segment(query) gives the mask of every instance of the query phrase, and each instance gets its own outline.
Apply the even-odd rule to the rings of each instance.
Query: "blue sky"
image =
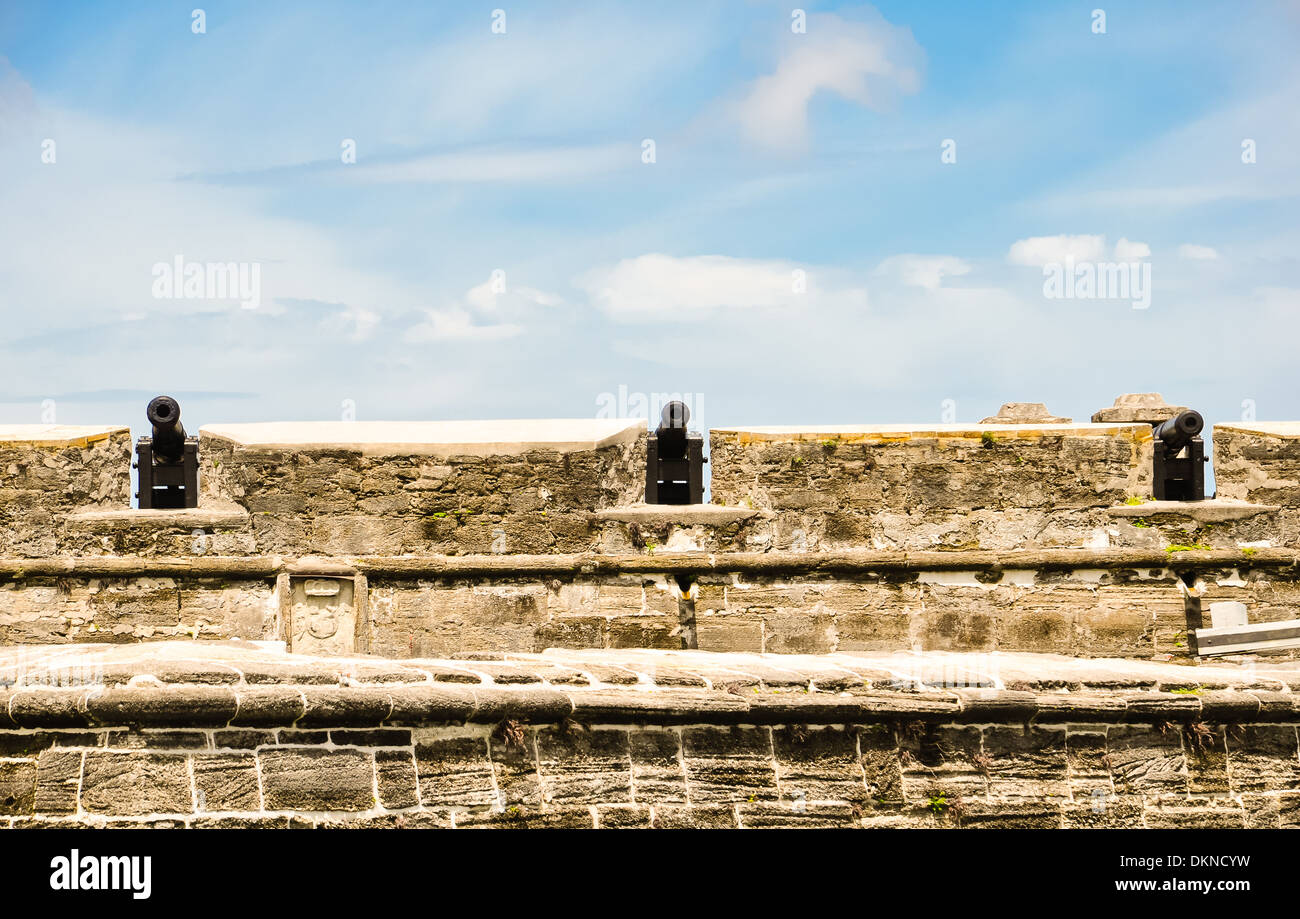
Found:
[[[958,421],[977,421],[1006,401],[1040,401],[1081,421],[1122,392],[1156,390],[1217,420],[1300,418],[1294,355],[1300,324],[1300,138],[1297,3],[895,3],[805,6],[806,31],[795,33],[790,3],[508,4],[206,4],[204,33],[192,31],[192,4],[0,5],[0,421],[139,422],[150,394],[177,394],[189,423],[339,418],[346,401],[358,419],[573,417],[596,415],[606,392],[691,394],[701,425],[936,421],[950,403]],[[1067,259],[1149,265],[1151,300],[1047,298],[1042,265]],[[186,262],[258,265],[260,301],[156,297],[154,265]],[[355,141],[356,163],[341,161],[344,141]],[[1093,31],[1096,5],[1105,9],[1105,33]]]

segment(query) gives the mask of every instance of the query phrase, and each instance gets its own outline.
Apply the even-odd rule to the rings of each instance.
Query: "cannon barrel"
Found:
[[[1203,430],[1204,422],[1202,416],[1194,410],[1188,410],[1154,427],[1154,436],[1164,443],[1166,449],[1172,452],[1178,452]]]
[[[152,428],[152,442],[153,456],[157,461],[165,463],[179,463],[183,457],[186,437],[186,433],[180,419],[180,406],[176,400],[168,396],[161,395],[151,400],[147,407],[146,414]]]
[[[655,433],[659,444],[659,456],[664,459],[680,459],[685,457],[687,441],[687,426],[690,416],[689,408],[682,401],[671,401],[665,405],[661,413],[661,421]]]

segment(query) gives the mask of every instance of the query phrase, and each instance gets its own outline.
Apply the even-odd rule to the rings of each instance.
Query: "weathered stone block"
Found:
[[[628,732],[621,730],[593,729],[574,724],[555,728],[540,729],[536,735],[538,758],[544,796],[548,803],[558,806],[605,803],[632,802],[632,763]]]
[[[413,807],[420,804],[420,798],[415,760],[411,750],[375,750],[375,759],[380,803],[386,808],[393,809]]]
[[[1183,726],[1183,744],[1187,765],[1189,789],[1192,794],[1220,794],[1229,792],[1227,751],[1225,745],[1225,729],[1221,726],[1212,726],[1199,721]]]
[[[734,615],[700,616],[697,605],[696,632],[698,649],[708,651],[740,651],[763,652],[763,627],[761,618],[753,617],[742,618]]]
[[[812,802],[834,801],[860,803],[868,797],[862,766],[858,760],[857,737],[853,731],[837,727],[807,728],[798,725],[781,729],[773,729],[773,736],[782,802],[799,806]]]
[[[156,813],[190,813],[195,809],[186,757],[182,755],[96,751],[86,753],[79,800],[83,809],[91,813],[111,815],[144,815]]]
[[[596,806],[597,827],[605,829],[647,829],[652,827],[651,817],[652,809],[648,805],[630,804],[613,804]]]
[[[1069,794],[1066,766],[1066,732],[1062,729],[995,725],[984,729],[984,757],[980,761],[987,773],[989,795],[997,797],[1065,797]]]
[[[341,810],[366,810],[374,806],[374,763],[372,754],[354,750],[319,750],[304,748],[264,749],[258,752],[266,806],[270,810],[295,810],[318,811]]]
[[[783,611],[766,613],[762,616],[765,653],[792,653],[805,654],[830,653],[836,649],[837,633],[833,616],[827,612],[809,614]]]
[[[1232,788],[1234,792],[1288,791],[1300,787],[1300,750],[1294,725],[1250,725],[1233,726],[1227,735],[1227,747]]]
[[[1139,828],[1143,826],[1143,808],[1141,800],[1121,799],[1109,793],[1100,793],[1093,796],[1084,796],[1076,792],[1074,802],[1062,804],[1064,828],[1102,829],[1107,828]]]
[[[198,811],[255,811],[261,809],[261,801],[255,756],[251,753],[241,754],[195,754],[192,761]]]
[[[654,827],[658,829],[691,829],[734,828],[737,826],[733,806],[683,806],[659,805],[654,807]]]
[[[1155,794],[1175,792],[1186,793],[1188,788],[1186,764],[1181,741],[1181,731],[1176,727],[1169,727],[1163,731],[1155,727],[1133,725],[1111,727],[1107,734],[1107,760],[1116,791],[1121,794]]]
[[[629,744],[634,799],[640,803],[686,803],[686,781],[681,758],[680,735],[674,730],[643,729],[630,731]]]
[[[860,821],[858,805],[827,803],[808,804],[797,800],[793,802],[744,804],[737,805],[740,827],[747,829],[767,829],[842,828],[857,827]]]
[[[488,744],[485,736],[439,736],[435,735],[416,736],[415,757],[421,801],[427,807],[487,807],[497,803],[491,763],[488,757]]]
[[[702,728],[683,729],[684,756],[691,802],[703,803],[772,800],[778,797],[770,732],[764,728],[737,727],[729,728]]]
[[[34,805],[37,774],[37,765],[35,761],[23,762],[0,762],[0,815],[9,815],[32,814]]]
[[[1066,737],[1066,759],[1070,791],[1076,799],[1088,800],[1105,799],[1113,796],[1114,790],[1111,781],[1107,756],[1105,727],[1099,725],[1097,729],[1068,729]]]
[[[950,799],[980,797],[988,794],[987,763],[982,748],[980,728],[948,725],[935,725],[913,722],[900,727],[899,749],[903,764],[903,788],[908,801],[928,800],[942,795]]]
[[[1150,829],[1222,829],[1243,828],[1245,824],[1245,812],[1241,806],[1230,800],[1227,800],[1206,806],[1189,805],[1176,802],[1161,802],[1144,810],[1144,825]]]
[[[533,731],[518,724],[513,729],[506,723],[496,729],[489,741],[491,763],[501,806],[522,808],[529,814],[541,806],[543,796],[537,762],[536,739]]]
[[[902,802],[903,796],[902,762],[892,727],[882,724],[859,726],[857,734],[864,779],[870,798],[879,803]]]
[[[37,771],[34,804],[35,813],[52,816],[75,813],[77,809],[77,798],[80,785],[83,758],[86,754],[77,750],[56,749],[42,751],[37,760]]]

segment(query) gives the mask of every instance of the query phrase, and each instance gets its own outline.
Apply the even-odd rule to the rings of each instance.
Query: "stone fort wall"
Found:
[[[549,648],[639,648],[808,653],[884,650],[1036,651],[1088,656],[1186,655],[1181,582],[1205,581],[1208,600],[1242,600],[1254,622],[1294,618],[1300,591],[1300,423],[1229,424],[1214,428],[1217,499],[1201,502],[1152,502],[1150,422],[1113,419],[1089,424],[991,419],[987,424],[724,429],[710,431],[711,504],[683,508],[642,505],[647,432],[644,422],[596,420],[494,423],[218,425],[200,431],[201,500],[196,510],[146,511],[131,509],[130,443],[124,427],[9,426],[0,433],[0,643],[53,644],[204,639],[277,640],[302,653],[424,657],[474,650],[533,652]]]

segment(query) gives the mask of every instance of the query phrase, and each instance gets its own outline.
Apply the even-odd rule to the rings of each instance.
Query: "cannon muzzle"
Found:
[[[686,429],[690,418],[689,408],[683,401],[670,401],[664,407],[661,414],[660,430],[669,429]]]
[[[168,396],[162,395],[151,400],[147,407],[146,414],[152,428],[152,441],[153,455],[156,461],[164,463],[177,463],[182,460],[186,438],[186,432],[180,421],[180,406],[176,400]]]
[[[689,409],[683,401],[671,401],[666,404],[661,413],[661,422],[655,433],[658,439],[661,459],[682,459],[686,456],[687,433],[687,425],[690,415]]]
[[[1203,417],[1196,411],[1190,409],[1154,427],[1153,432],[1155,437],[1164,443],[1166,450],[1173,454],[1181,451],[1193,438],[1200,434],[1204,426]]]

